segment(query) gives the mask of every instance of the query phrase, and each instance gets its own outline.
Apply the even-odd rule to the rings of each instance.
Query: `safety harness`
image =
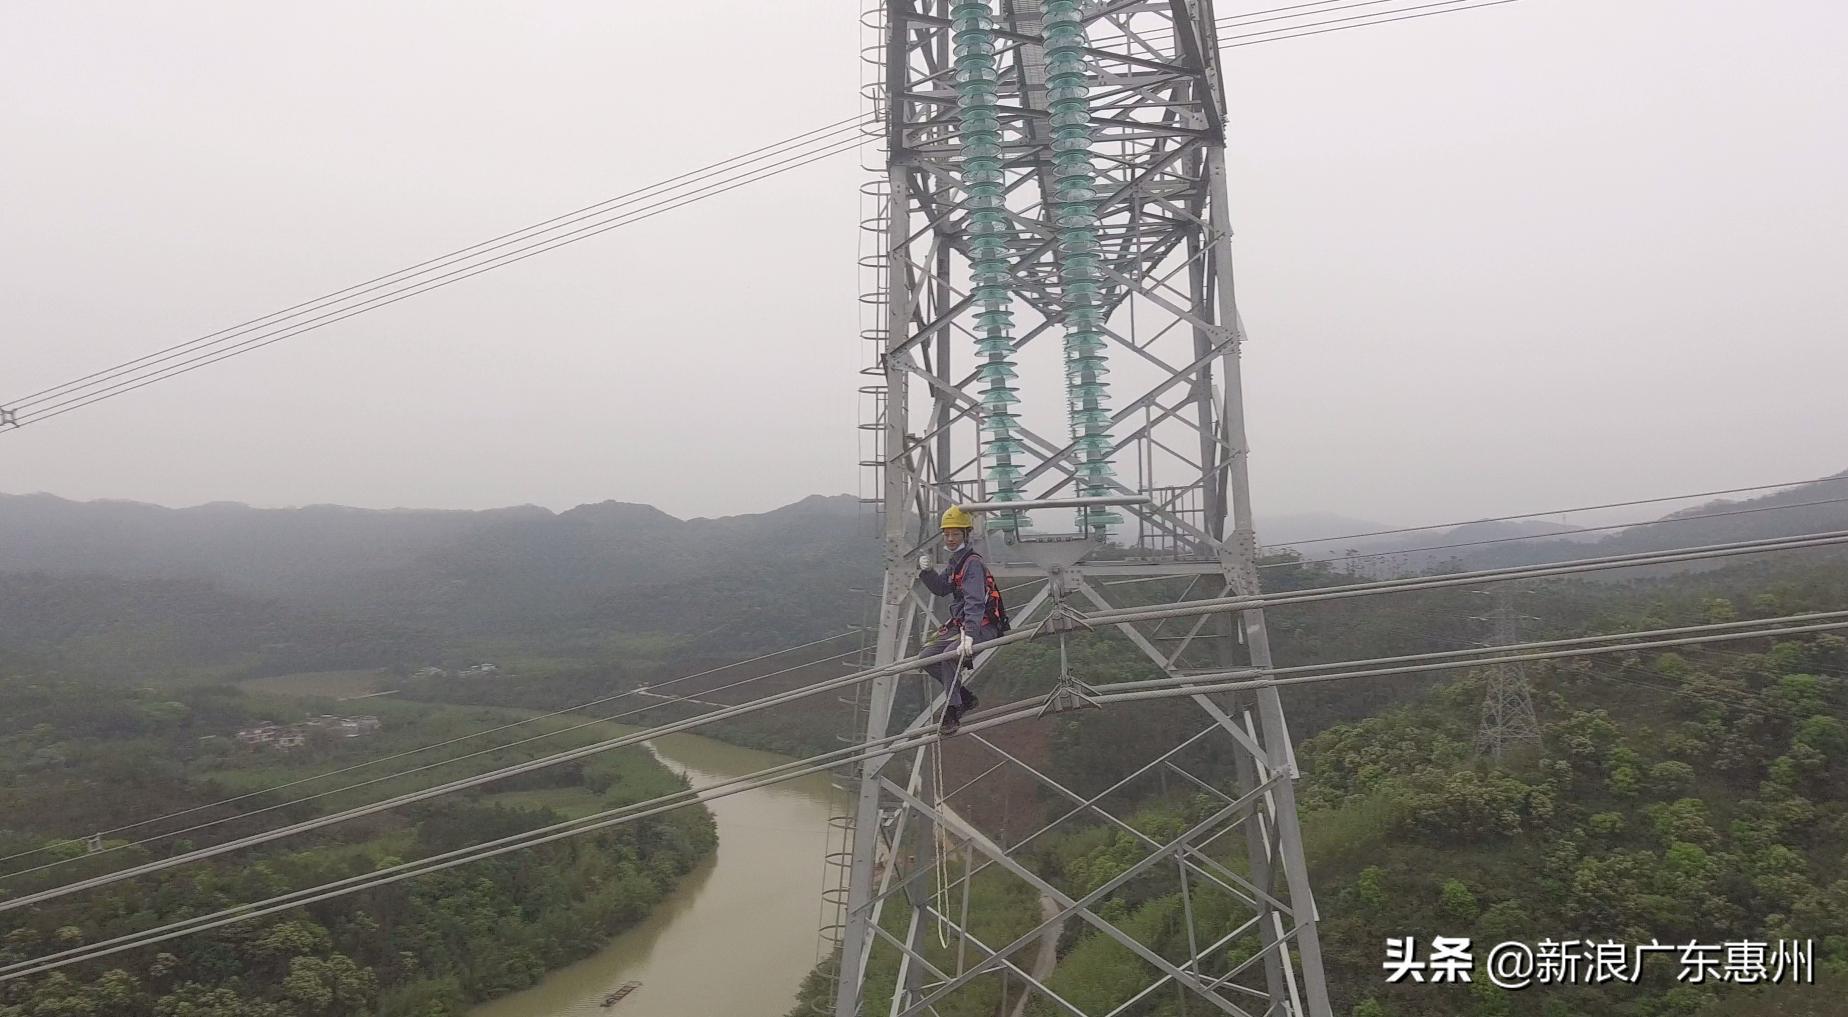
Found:
[[[1005,635],[1010,630],[1010,622],[1005,605],[991,572],[984,570],[985,586],[985,600],[982,621],[983,626],[992,626],[999,635]],[[962,560],[949,578],[952,590],[954,604],[960,605],[964,595],[961,583],[968,561],[980,556],[971,550]],[[954,610],[943,628],[960,630],[962,615],[961,610]]]

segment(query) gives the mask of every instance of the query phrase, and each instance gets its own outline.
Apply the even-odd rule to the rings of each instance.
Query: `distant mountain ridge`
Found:
[[[759,524],[784,525],[797,514],[818,513],[849,522],[858,504],[852,496],[816,496],[766,513],[684,521],[646,504],[604,501],[557,512],[531,505],[482,510],[362,509],[328,504],[270,510],[226,501],[181,509],[121,500],[74,501],[47,494],[0,495],[0,570],[90,571],[117,574],[185,572],[233,581],[259,583],[305,570],[311,572],[372,571],[421,557],[483,532],[552,527],[587,530],[614,526],[663,535],[683,526],[707,532],[748,531]]]
[[[868,515],[851,495],[814,496],[764,513],[681,519],[647,504],[606,500],[557,511],[530,504],[481,510],[395,508],[367,509],[325,504],[288,508],[258,508],[231,501],[176,508],[126,500],[76,501],[44,494],[0,495],[0,570],[213,579],[241,591],[290,596],[317,595],[321,585],[351,576],[439,566],[449,579],[523,552],[554,558],[559,536],[608,537],[593,559],[650,573],[658,561],[609,562],[604,555],[642,535],[665,542],[669,549],[710,557],[737,553],[728,540],[784,541],[818,554],[877,552]],[[1268,544],[1387,528],[1383,523],[1335,514],[1312,512],[1265,517],[1259,530]],[[829,534],[844,538],[838,549],[814,541]]]
[[[1543,563],[1574,558],[1640,552],[1848,529],[1848,470],[1828,477],[1763,496],[1739,500],[1719,499],[1654,517],[1639,506],[1637,522],[1624,525],[1602,525],[1583,528],[1536,518],[1470,522],[1447,528],[1418,530],[1293,547],[1308,560],[1344,559],[1351,552],[1358,552],[1362,571],[1401,573],[1423,571],[1447,565],[1476,569]]]
[[[327,619],[343,618],[368,629],[383,623],[417,636],[412,642],[507,640],[594,643],[620,633],[685,634],[719,628],[715,646],[798,641],[844,628],[843,619],[857,617],[879,554],[866,516],[853,496],[813,496],[767,513],[681,520],[650,506],[608,500],[556,513],[534,506],[478,511],[350,509],[332,505],[270,510],[220,504],[180,510],[125,502],[74,502],[48,495],[0,496],[0,574],[14,574],[10,593],[22,597],[17,575],[40,573],[74,607],[77,578],[107,576],[140,583],[140,601],[159,601],[149,583],[189,584],[182,599],[196,602],[202,581],[226,596],[254,602],[231,617],[266,617],[266,640],[294,614],[315,618],[312,629],[325,632]],[[23,644],[24,638],[8,640],[8,620],[0,617],[0,646]],[[191,629],[198,617],[190,612],[175,624]]]
[[[651,506],[610,500],[557,512],[529,505],[487,510],[361,509],[325,505],[273,510],[223,503],[178,509],[121,501],[78,502],[41,495],[0,495],[0,651],[39,655],[55,649],[54,631],[125,655],[137,640],[165,648],[163,660],[240,655],[301,662],[300,646],[332,642],[341,666],[433,652],[436,647],[504,642],[566,654],[606,652],[626,637],[691,639],[712,653],[790,645],[865,623],[881,552],[870,514],[852,495],[813,496],[766,513],[682,520]],[[1721,501],[1676,513],[1657,525],[1585,533],[1547,520],[1482,521],[1444,529],[1349,537],[1388,528],[1360,519],[1313,513],[1264,521],[1260,536],[1272,549],[1317,537],[1343,537],[1297,548],[1308,561],[1329,560],[1337,573],[1396,574],[1446,567],[1483,568],[1848,528],[1847,474],[1743,502]],[[113,591],[99,577],[133,584]]]

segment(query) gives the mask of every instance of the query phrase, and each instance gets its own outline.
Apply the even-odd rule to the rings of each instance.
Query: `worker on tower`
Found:
[[[953,505],[944,512],[939,525],[949,559],[942,571],[934,569],[930,554],[919,557],[920,580],[933,595],[951,597],[949,617],[923,652],[926,657],[958,649],[959,657],[927,665],[926,670],[945,688],[947,699],[941,726],[942,734],[954,734],[962,716],[976,708],[978,700],[959,680],[961,669],[971,666],[976,644],[1006,633],[1009,621],[999,592],[981,557],[970,543],[975,519],[966,510]]]

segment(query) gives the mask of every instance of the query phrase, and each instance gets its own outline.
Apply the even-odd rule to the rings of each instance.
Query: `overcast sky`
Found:
[[[1231,50],[1233,214],[1244,319],[1255,498],[1260,514],[1323,511],[1405,524],[1791,479],[1848,469],[1848,60],[1848,5],[1822,0],[1525,0],[1488,9]],[[9,399],[858,112],[856,2],[445,3],[5,2],[0,65],[0,399]],[[807,168],[0,438],[0,491],[155,501],[454,507],[640,500],[685,517],[766,510],[808,494],[854,491],[856,165],[850,158]],[[1221,16],[1276,4],[1220,4]]]

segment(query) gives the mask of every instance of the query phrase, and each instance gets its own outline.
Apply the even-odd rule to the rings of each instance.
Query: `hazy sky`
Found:
[[[1315,510],[1412,523],[1782,480],[1848,469],[1848,61],[1848,6],[1826,0],[1527,0],[1494,8],[1232,50],[1232,162],[1256,500],[1261,515]],[[709,3],[3,2],[0,65],[0,399],[10,399],[857,112],[857,2]],[[854,491],[856,163],[845,158],[801,170],[0,438],[0,490],[155,501],[456,507],[642,500],[684,517],[764,510],[816,492]],[[1220,15],[1278,5],[1252,0]]]

